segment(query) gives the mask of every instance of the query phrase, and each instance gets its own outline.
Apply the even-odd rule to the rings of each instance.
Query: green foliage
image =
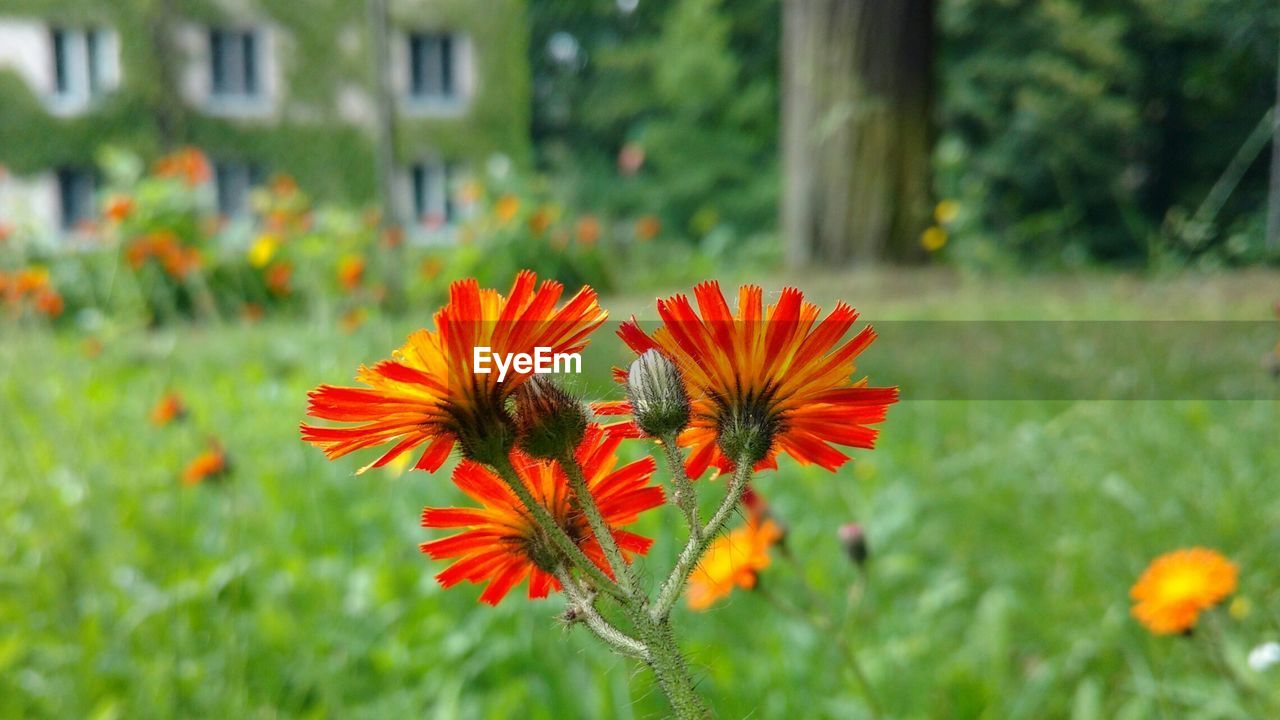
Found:
[[[701,240],[717,229],[741,239],[773,230],[776,203],[777,95],[776,65],[777,7],[761,0],[683,0],[669,5],[642,2],[631,15],[596,3],[534,4],[532,53],[537,85],[534,128],[542,162],[563,178],[580,204],[623,214],[640,214],[659,208],[663,221],[677,235]],[[558,62],[550,57],[549,46],[557,33],[568,33],[582,46],[576,60]],[[637,168],[621,168],[623,151],[643,154]]]
[[[959,201],[970,213],[971,229],[959,242],[1008,251],[1020,259],[1069,264],[1093,260],[1133,262],[1146,259],[1171,240],[1166,213],[1193,213],[1274,99],[1279,19],[1271,0],[1127,0],[1120,2],[1078,0],[1020,3],[997,0],[959,0],[939,6],[944,45],[940,59],[942,132],[936,155],[939,195]],[[1216,230],[1205,244],[1175,248],[1180,255],[1219,252],[1244,260],[1249,247],[1262,243],[1259,223],[1268,163],[1257,160],[1218,217],[1210,218]],[[1244,232],[1244,246],[1226,241]]]

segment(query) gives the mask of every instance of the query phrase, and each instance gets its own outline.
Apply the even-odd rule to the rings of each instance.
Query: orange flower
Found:
[[[192,147],[185,147],[161,158],[155,163],[154,170],[155,174],[161,177],[179,179],[191,187],[195,187],[209,181],[212,175],[211,167],[207,158],[200,150]]]
[[[289,294],[291,290],[291,279],[293,271],[292,265],[287,262],[278,262],[271,265],[267,270],[264,276],[264,281],[267,288],[273,295],[284,296]]]
[[[545,206],[537,208],[529,218],[528,223],[529,230],[535,235],[542,235],[549,229],[554,219],[553,211]]]
[[[154,425],[162,427],[176,420],[180,420],[186,416],[186,409],[181,397],[177,393],[169,392],[163,395],[153,407],[150,414],[151,421]]]
[[[874,341],[875,333],[868,325],[844,345],[837,345],[855,322],[858,313],[841,301],[825,320],[815,325],[821,309],[806,301],[796,288],[784,288],[777,303],[762,311],[762,288],[748,284],[740,287],[737,313],[732,313],[716,281],[707,281],[694,288],[698,312],[682,294],[658,302],[658,312],[664,323],[649,337],[633,318],[621,325],[618,334],[638,355],[652,348],[667,356],[680,370],[692,403],[691,425],[679,436],[680,445],[692,448],[688,470],[696,478],[712,464],[725,473],[732,469],[734,458],[725,457],[719,448],[727,430],[746,427],[765,434],[769,444],[756,463],[756,469],[776,468],[776,453],[783,451],[802,464],[813,463],[833,471],[849,459],[831,444],[871,449],[878,432],[869,426],[884,421],[888,406],[898,400],[898,388],[868,388],[865,380],[851,381],[856,356]],[[622,414],[630,411],[625,401],[598,405],[600,414]]]
[[[598,242],[601,232],[601,228],[599,220],[593,216],[584,216],[578,220],[575,226],[575,233],[578,242],[585,247],[592,247]]]
[[[241,315],[243,320],[249,324],[255,324],[260,321],[265,317],[265,310],[261,304],[252,302],[246,302],[241,308]]]
[[[1131,589],[1130,594],[1135,603],[1132,609],[1133,616],[1153,633],[1162,635],[1187,632],[1194,627],[1201,612],[1214,606],[1237,589],[1238,568],[1220,554],[1212,550],[1197,547],[1173,551],[1155,559]]]
[[[514,195],[508,194],[499,198],[495,203],[494,208],[494,212],[500,224],[504,225],[512,221],[518,212],[520,204],[519,198]]]
[[[32,302],[37,312],[51,320],[57,318],[63,313],[65,305],[62,296],[54,289],[47,287],[41,289],[33,295]]]
[[[728,596],[736,586],[748,590],[755,587],[758,573],[769,566],[771,561],[769,550],[783,537],[782,529],[772,520],[759,513],[751,512],[747,524],[717,538],[710,546],[689,578],[686,603],[693,610],[705,610],[719,600]]]
[[[283,196],[290,196],[296,193],[299,189],[296,180],[290,175],[283,173],[277,173],[270,178],[269,185],[272,193]]]
[[[635,227],[635,234],[638,240],[642,242],[646,242],[652,240],[660,234],[662,227],[660,219],[653,215],[647,215],[637,220]]]
[[[362,307],[357,307],[349,310],[342,314],[339,319],[339,324],[342,330],[348,334],[356,332],[364,323],[367,318],[367,310]]]
[[[456,558],[455,562],[435,577],[446,588],[465,580],[475,583],[488,583],[479,600],[495,606],[514,586],[529,578],[528,597],[541,598],[560,588],[546,559],[556,557],[552,548],[543,545],[542,533],[516,496],[499,477],[483,465],[466,460],[456,469],[452,480],[463,492],[481,504],[479,508],[426,508],[421,516],[423,528],[467,528],[458,534],[420,545],[420,549],[434,559]],[[649,483],[656,466],[651,455],[617,469],[620,437],[591,424],[576,452],[589,488],[615,540],[627,558],[648,552],[653,540],[619,529],[636,521],[641,513],[664,504],[663,489]],[[612,572],[584,514],[576,507],[567,479],[557,463],[533,459],[517,451],[511,457],[519,477],[587,556],[607,575]]]
[[[349,255],[342,258],[339,263],[337,273],[340,286],[346,291],[350,292],[357,288],[363,279],[365,271],[365,259],[358,255]]]
[[[207,450],[196,456],[186,467],[182,475],[182,481],[184,485],[190,486],[198,484],[206,480],[222,478],[228,471],[229,466],[225,452],[216,441],[211,441]]]
[[[530,374],[512,369],[501,383],[496,372],[477,373],[473,367],[474,347],[487,346],[495,356],[534,352],[535,348],[549,348],[551,353],[574,353],[586,347],[588,335],[606,319],[593,290],[585,287],[561,307],[555,307],[565,288],[553,280],[537,285],[536,275],[528,270],[519,273],[507,297],[492,289],[481,289],[473,278],[451,284],[448,304],[434,315],[435,330],[418,330],[392,357],[372,367],[361,366],[356,379],[368,387],[337,387],[324,384],[311,392],[308,414],[319,419],[354,424],[347,427],[301,426],[303,439],[324,449],[331,460],[358,450],[396,441],[393,447],[368,467],[382,466],[401,454],[426,443],[427,447],[416,467],[433,472],[442,465],[457,440],[466,440],[512,424],[504,402]]]
[[[104,208],[104,215],[111,223],[119,223],[131,216],[135,208],[135,203],[133,199],[126,195],[114,195],[106,201]]]
[[[424,258],[419,267],[420,274],[424,280],[434,280],[440,273],[443,269],[444,265],[443,261],[439,258],[435,256]]]

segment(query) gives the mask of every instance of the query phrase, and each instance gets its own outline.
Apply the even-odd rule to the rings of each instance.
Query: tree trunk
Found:
[[[1278,53],[1276,98],[1272,114],[1272,122],[1270,184],[1268,197],[1267,220],[1267,247],[1273,250],[1280,250],[1280,53]]]
[[[783,178],[782,219],[788,265],[795,267],[920,261],[925,256],[918,239],[930,220],[931,107],[934,0],[784,0],[782,123]]]

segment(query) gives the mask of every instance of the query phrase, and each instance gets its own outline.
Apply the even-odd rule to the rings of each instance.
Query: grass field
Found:
[[[902,384],[904,401],[892,408],[879,445],[834,475],[789,464],[757,482],[789,529],[788,562],[778,553],[758,592],[742,592],[707,614],[678,611],[675,621],[706,696],[723,718],[866,717],[867,709],[832,637],[778,608],[804,599],[802,579],[831,604],[890,716],[904,718],[1247,718],[1280,706],[1280,666],[1259,674],[1243,661],[1251,646],[1280,638],[1280,404],[1259,360],[1280,340],[1280,322],[1266,335],[1280,276],[1261,274],[1143,281],[1117,275],[992,281],[925,274],[808,277],[802,284],[826,304],[840,296],[881,321],[1042,320],[1246,320],[1211,352],[1216,376],[1242,382],[1207,392],[1173,349],[1151,366],[1160,399],[1104,400],[1118,368],[1073,358],[1079,376],[1097,375],[1098,393],[1067,392],[1036,370],[1061,359],[1053,344],[1026,343],[1011,397],[988,385],[949,400],[942,385],[926,399],[912,398],[912,383],[1002,361],[1018,336],[987,346],[925,347],[887,332],[865,355],[874,384]],[[445,475],[352,473],[367,457],[331,463],[297,439],[307,390],[321,382],[347,381],[359,362],[379,359],[430,316],[426,308],[416,317],[372,322],[350,336],[321,320],[109,334],[99,357],[86,356],[83,333],[0,329],[0,717],[95,718],[206,717],[657,718],[667,707],[648,674],[555,622],[560,600],[529,602],[516,593],[496,608],[478,605],[472,585],[442,591],[431,577],[444,567],[417,553],[419,508],[460,500]],[[1240,565],[1240,589],[1232,606],[1215,611],[1193,637],[1153,638],[1129,617],[1128,588],[1152,556],[1190,544],[1216,547]],[[184,488],[177,476],[212,435],[226,445],[234,470],[226,481]],[[676,512],[665,509],[642,521],[642,533],[662,538],[643,566],[651,578],[671,565]],[[835,529],[850,520],[866,526],[872,553],[865,582],[841,552]],[[159,429],[147,422],[150,408],[167,388],[181,392],[191,410],[186,422]],[[607,357],[589,358],[583,389],[594,396],[609,392]],[[621,314],[652,311],[649,298],[624,297],[604,303]],[[1212,658],[1218,646],[1246,692],[1231,687]],[[706,503],[723,486],[701,483]]]

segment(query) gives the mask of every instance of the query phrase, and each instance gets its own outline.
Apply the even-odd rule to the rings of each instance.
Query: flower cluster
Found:
[[[423,510],[422,527],[458,531],[420,546],[432,559],[453,561],[436,578],[446,588],[465,581],[485,585],[479,601],[495,605],[524,581],[531,599],[562,589],[568,599],[567,621],[583,623],[617,651],[647,659],[680,717],[699,716],[700,701],[668,627],[672,605],[688,586],[687,603],[703,610],[736,588],[753,588],[784,531],[748,482],[753,471],[774,468],[781,454],[834,471],[849,458],[833,446],[869,448],[898,391],[853,379],[854,360],[876,337],[869,327],[844,340],[858,315],[842,303],[826,318],[794,288],[766,308],[760,286],[743,286],[733,311],[714,281],[696,286],[697,311],[682,294],[657,303],[663,325],[646,334],[634,319],[622,325],[619,336],[638,356],[628,371],[615,371],[628,399],[596,405],[602,415],[632,414],[631,419],[603,426],[591,421],[581,400],[528,365],[513,364],[497,374],[482,366],[481,347],[491,358],[579,352],[607,317],[592,288],[584,288],[562,303],[563,287],[522,270],[506,294],[483,288],[474,280],[455,281],[429,329],[417,330],[390,358],[357,370],[358,387],[321,385],[310,393],[308,415],[327,424],[301,423],[301,436],[333,459],[378,446],[383,450],[359,471],[402,463],[408,453],[420,451],[413,468],[436,473],[456,447],[464,458],[452,471],[453,482],[475,505]],[[652,548],[653,540],[628,530],[644,513],[666,504],[669,498],[685,517],[689,535],[669,576],[652,599],[640,587],[632,562]],[[657,465],[652,457],[622,464],[620,450],[623,440],[644,436],[661,440],[672,476],[672,493],[651,481]],[[692,481],[710,466],[732,475],[714,513],[703,523]],[[619,628],[596,607],[602,595],[621,606],[631,628]],[[499,221],[514,222],[519,202],[499,200]],[[721,535],[740,508],[747,510],[747,524]]]
[[[64,303],[62,296],[52,284],[49,273],[44,267],[33,266],[11,272],[0,271],[0,301],[11,316],[21,316],[29,310],[49,320],[55,319],[63,313]]]

